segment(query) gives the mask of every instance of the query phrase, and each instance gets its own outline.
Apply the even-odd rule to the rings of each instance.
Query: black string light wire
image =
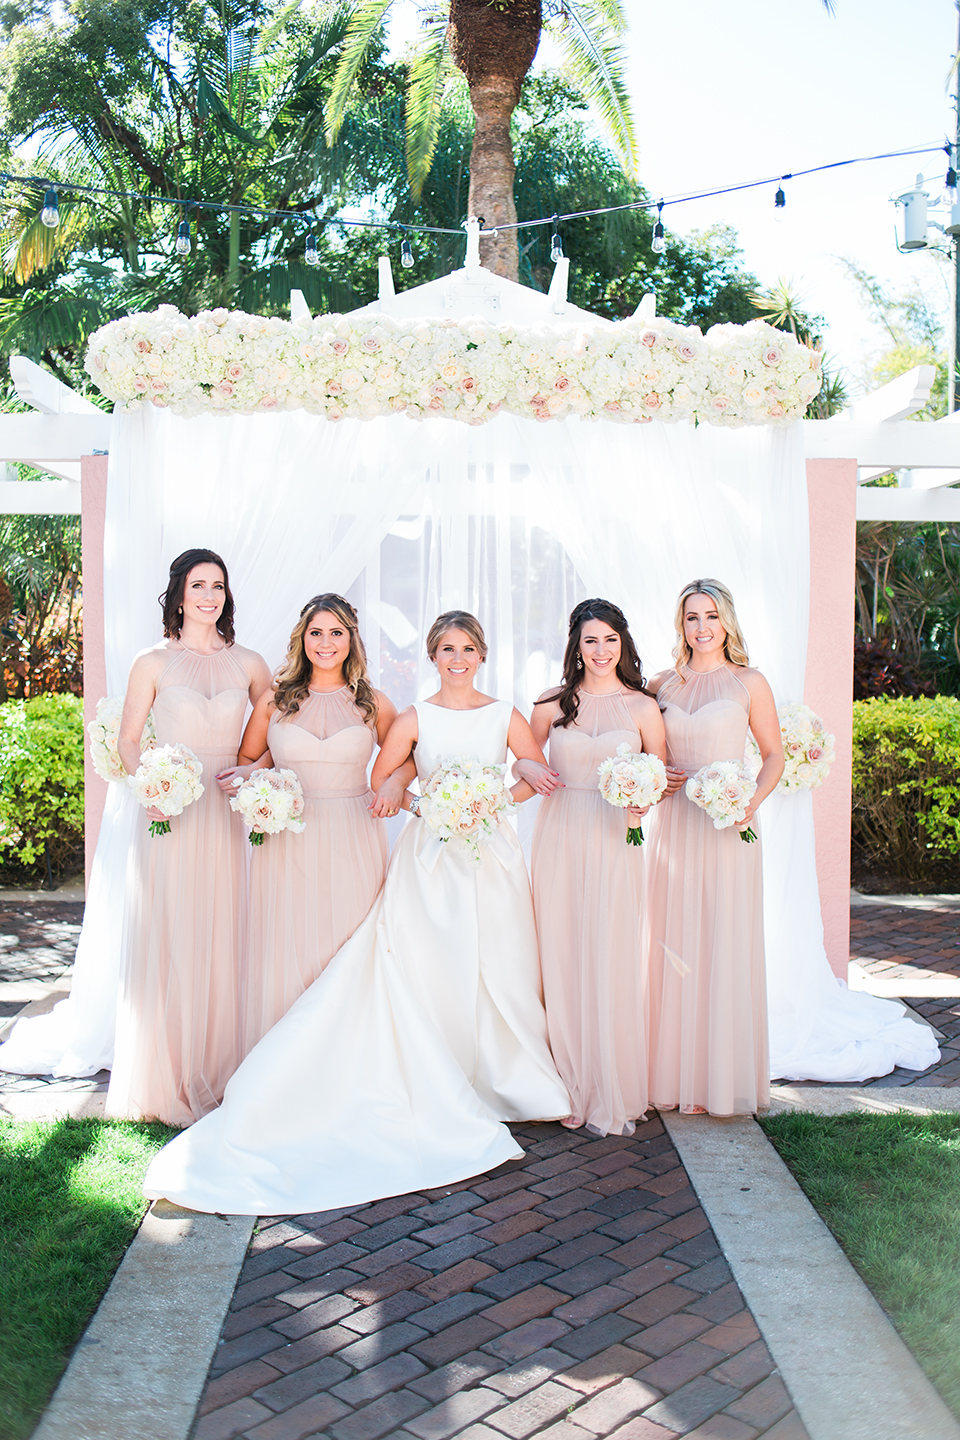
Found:
[[[464,227],[443,227],[383,220],[330,217],[320,220],[309,211],[286,210],[143,193],[63,181],[35,175],[17,175],[0,172],[0,189],[12,184],[43,195],[41,221],[51,229],[59,224],[59,195],[69,195],[86,200],[99,197],[137,201],[149,206],[174,206],[181,211],[204,212],[279,221],[298,220],[316,224],[399,232],[401,236],[401,263],[407,269],[415,262],[409,234],[461,235]],[[552,226],[551,251],[562,255],[562,242],[558,228],[560,223],[631,211],[658,211],[654,232],[654,249],[663,238],[661,215],[665,204],[675,205],[733,194],[778,183],[775,205],[783,212],[783,182],[854,165],[925,155],[946,150],[952,159],[952,149],[941,142],[930,145],[835,161],[801,170],[697,192],[684,192],[654,200],[650,199],[502,224],[490,229],[481,228],[481,238],[493,238],[505,231]],[[192,246],[190,221],[184,218],[179,221],[176,242],[177,253],[188,255]],[[305,263],[316,264],[316,237],[311,234],[306,238]],[[951,162],[950,175],[956,176]]]

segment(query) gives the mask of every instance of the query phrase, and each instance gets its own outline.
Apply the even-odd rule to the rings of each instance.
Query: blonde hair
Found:
[[[274,704],[281,715],[291,716],[297,712],[309,693],[313,670],[304,648],[305,631],[320,612],[332,614],[350,635],[350,648],[343,665],[344,680],[352,692],[355,703],[365,716],[365,723],[375,723],[378,715],[377,697],[369,681],[365,648],[359,633],[356,610],[342,596],[329,592],[313,597],[301,610],[300,617],[291,634],[286,657],[275,678]]]
[[[726,632],[724,651],[726,660],[733,664],[747,666],[749,659],[746,642],[741,631],[731,591],[721,582],[710,578],[701,578],[691,582],[683,588],[678,599],[674,623],[678,641],[672,653],[675,660],[675,667],[682,680],[681,666],[690,662],[693,653],[684,635],[683,620],[687,602],[693,595],[702,594],[712,599],[716,607],[720,622]]]
[[[430,627],[426,642],[427,654],[431,661],[435,660],[437,652],[445,634],[452,629],[458,629],[465,633],[480,653],[482,661],[486,660],[488,648],[482,627],[477,619],[471,613],[461,610],[453,610],[440,614]]]

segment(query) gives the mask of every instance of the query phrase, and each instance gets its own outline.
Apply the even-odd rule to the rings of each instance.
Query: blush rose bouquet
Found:
[[[756,782],[742,763],[720,760],[702,767],[687,781],[685,789],[688,798],[708,815],[716,829],[726,828],[744,821],[749,803],[757,789]],[[752,828],[739,831],[741,840],[751,842],[757,838]]]
[[[644,808],[657,803],[666,789],[667,779],[664,764],[657,756],[642,752],[632,752],[627,742],[618,745],[615,755],[602,761],[598,768],[600,794],[607,803],[618,808]],[[644,838],[640,827],[629,826],[626,833],[626,844],[641,845]]]

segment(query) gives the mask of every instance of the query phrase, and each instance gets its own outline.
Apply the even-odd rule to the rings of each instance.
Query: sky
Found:
[[[956,124],[946,81],[957,42],[957,11],[952,0],[838,0],[832,17],[818,0],[741,0],[722,6],[714,0],[623,0],[630,20],[629,80],[640,145],[639,178],[653,196],[711,189],[854,157],[943,143]],[[929,178],[931,200],[942,192],[946,158],[941,154],[876,162],[787,182],[784,223],[774,223],[775,183],[755,191],[664,208],[664,224],[683,234],[721,222],[735,227],[744,252],[744,263],[767,286],[782,278],[791,281],[807,310],[827,318],[826,348],[856,388],[866,362],[883,347],[884,335],[871,321],[841,260],[847,256],[897,292],[919,281],[946,314],[949,298],[946,267],[926,253],[899,254],[895,242],[896,211],[889,199],[912,185],[919,170]],[[412,7],[402,7],[392,39],[400,45],[416,15]],[[544,40],[535,65],[559,63],[556,50]],[[576,234],[572,223],[563,234],[566,253],[575,254]]]

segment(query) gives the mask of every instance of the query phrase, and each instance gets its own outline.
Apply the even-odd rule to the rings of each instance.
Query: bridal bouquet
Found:
[[[717,761],[703,767],[687,781],[685,789],[688,798],[705,811],[716,829],[722,829],[740,823],[745,817],[747,807],[757,788],[756,783],[743,765],[735,761]],[[756,839],[755,831],[749,828],[740,832],[740,839],[750,842]]]
[[[170,832],[169,817],[179,815],[185,807],[200,798],[204,792],[202,781],[202,763],[187,746],[176,744],[150,749],[143,753],[136,774],[128,778],[138,803],[145,808],[157,808],[167,819],[151,822],[149,829],[152,835],[157,836]]]
[[[444,759],[423,786],[419,815],[429,831],[442,841],[455,840],[469,850],[476,863],[480,861],[480,848],[493,836],[503,814],[513,803],[504,783],[504,766],[484,764],[473,758]]]
[[[641,752],[631,752],[629,744],[625,742],[617,747],[616,756],[606,758],[598,767],[600,795],[608,803],[619,808],[637,807],[642,808],[658,803],[666,787],[667,781],[664,763],[656,756]],[[627,844],[642,845],[644,836],[639,826],[627,828],[626,839]]]
[[[834,736],[826,732],[824,722],[809,706],[800,703],[778,707],[785,765],[777,790],[783,792],[795,792],[799,790],[818,788],[827,777],[835,759]],[[747,764],[754,775],[759,771],[761,760],[759,749],[752,735],[748,733],[747,748]]]
[[[250,827],[249,841],[253,845],[262,845],[265,834],[275,834],[287,829],[300,834],[306,825],[303,819],[304,801],[301,785],[294,771],[287,769],[264,769],[255,770],[245,781],[240,776],[233,780],[238,792],[230,798],[230,808],[239,813]]]
[[[118,745],[120,723],[124,701],[122,697],[103,697],[97,703],[95,718],[87,727],[90,744],[91,759],[97,774],[106,781],[125,781],[128,777],[119,756]],[[156,745],[156,735],[151,711],[144,726],[140,743],[142,751]]]

